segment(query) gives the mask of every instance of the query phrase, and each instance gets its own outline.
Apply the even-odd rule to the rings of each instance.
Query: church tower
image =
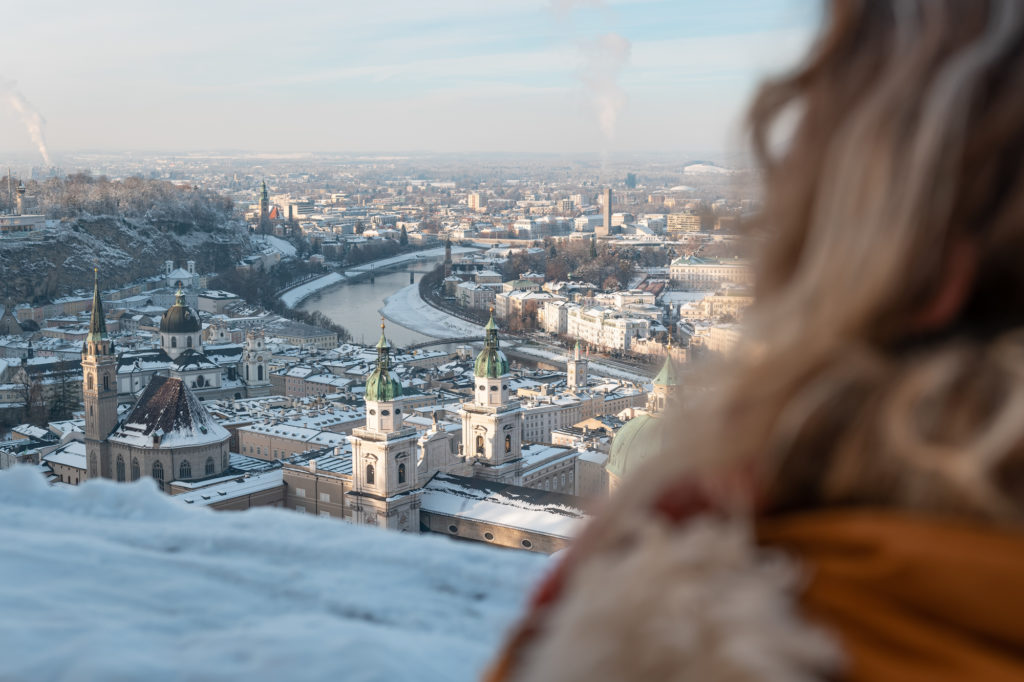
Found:
[[[677,376],[675,366],[671,356],[671,346],[669,346],[669,353],[660,371],[653,380],[653,389],[648,399],[648,411],[653,414],[663,412],[667,405],[676,398],[677,386]]]
[[[243,376],[248,388],[246,397],[259,397],[269,395],[271,387],[268,365],[268,353],[263,332],[251,329],[246,333],[245,347],[243,353]]]
[[[572,358],[567,363],[567,387],[571,390],[578,390],[586,387],[588,380],[588,362],[586,358],[582,353],[579,341],[577,339],[574,349]]]
[[[259,231],[264,233],[271,232],[271,227],[269,214],[270,210],[270,205],[268,189],[265,180],[262,181],[259,203]]]
[[[84,343],[82,355],[83,383],[83,399],[85,411],[85,442],[87,454],[88,478],[112,477],[109,448],[106,439],[117,424],[117,386],[116,377],[117,363],[113,345],[108,337],[98,283],[98,271],[94,271],[94,293],[89,332]]]
[[[494,321],[492,308],[490,320],[485,328],[485,346],[474,363],[474,399],[462,405],[463,456],[473,464],[473,475],[484,479],[519,485],[521,472],[522,428],[522,410],[519,402],[510,399],[509,392],[510,369],[508,359],[500,349],[497,326]]]
[[[419,533],[419,482],[417,474],[417,457],[418,435],[416,429],[405,425],[404,420],[401,382],[392,368],[391,347],[385,335],[383,322],[382,333],[377,346],[377,364],[367,380],[365,394],[366,426],[354,430],[351,439],[353,450],[353,487],[350,494],[353,500],[353,522]]]

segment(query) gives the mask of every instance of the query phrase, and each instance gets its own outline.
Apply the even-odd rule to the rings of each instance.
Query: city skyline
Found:
[[[13,155],[43,158],[25,123],[38,122],[55,165],[63,154],[90,150],[176,152],[225,149],[270,152],[502,152],[605,153],[651,151],[728,152],[741,148],[741,112],[758,79],[792,65],[807,44],[819,10],[806,0],[699,2],[570,0],[478,3],[448,0],[428,6],[402,1],[373,6],[308,2],[290,5],[286,15],[267,3],[211,7],[189,2],[145,10],[120,1],[85,7],[62,2],[26,7],[8,44],[11,56],[0,75],[0,146]]]

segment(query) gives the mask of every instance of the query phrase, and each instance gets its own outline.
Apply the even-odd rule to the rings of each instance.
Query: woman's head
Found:
[[[712,504],[757,506],[768,511],[835,505],[889,506],[1019,521],[1024,512],[1024,339],[1011,331],[1024,325],[1024,118],[1024,4],[1018,0],[832,0],[820,40],[797,71],[764,85],[751,109],[752,142],[765,174],[764,207],[756,235],[762,250],[757,273],[757,301],[747,314],[745,338],[736,354],[709,376],[715,389],[689,397],[693,416],[678,423],[680,451],[665,453],[622,490],[614,516],[638,501],[656,499],[670,477],[698,471]],[[715,484],[723,480],[755,480],[747,489]]]
[[[783,315],[793,341],[832,344],[855,338],[881,344],[897,344],[956,325],[982,335],[1024,322],[1024,270],[1017,265],[1024,248],[1024,72],[1024,5],[1014,0],[832,0],[825,30],[805,64],[792,74],[764,86],[750,111],[755,149],[765,171],[764,247],[758,278],[761,317]],[[752,331],[765,339],[778,336],[763,326]]]

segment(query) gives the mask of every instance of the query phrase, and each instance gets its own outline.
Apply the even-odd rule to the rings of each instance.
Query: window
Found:
[[[139,479],[141,475],[139,462],[137,458],[133,458],[131,464],[131,480],[135,481]]]
[[[87,375],[87,383],[88,389],[92,390],[94,387],[94,378],[92,374]]]
[[[192,349],[193,345],[193,340],[191,336],[187,337],[187,347]]]
[[[171,346],[172,348],[176,348],[177,346],[177,341],[176,337],[171,337]]]
[[[511,439],[511,435],[506,435],[505,438],[505,453],[510,453],[512,449]]]
[[[532,542],[529,540],[523,539],[525,540],[522,540],[521,544],[523,547],[528,549],[532,547]]]
[[[213,457],[208,457],[205,463],[205,475],[209,476],[210,475],[214,474],[215,470],[215,463]]]
[[[249,367],[247,364],[245,367],[246,382],[250,380],[250,376]]]
[[[257,368],[257,380],[259,381],[263,381],[264,377],[264,370],[262,365],[258,365]]]
[[[365,477],[367,485],[375,485],[375,473],[374,468],[372,464],[368,464],[366,467],[366,473]]]
[[[121,482],[125,481],[125,463],[124,459],[122,455],[118,455],[116,462],[116,480]]]
[[[201,388],[206,384],[206,382],[203,375],[199,375],[196,380],[196,385]]]
[[[105,391],[109,391],[109,377],[108,375],[104,375],[103,380],[103,390]]]
[[[484,533],[484,538],[489,541],[493,541],[494,537],[492,533],[488,532]]]
[[[490,388],[491,391],[497,391],[498,387],[496,385],[492,385]]]
[[[321,502],[330,502],[330,497],[329,493],[322,492],[319,494],[319,498]]]
[[[395,412],[396,415],[401,414],[401,409],[396,407],[394,412]]]
[[[192,474],[190,464],[188,460],[182,460],[179,466],[179,478],[186,479],[191,478]]]
[[[478,390],[486,390],[486,389],[485,385],[482,384],[478,386]]]
[[[93,476],[99,475],[97,463],[97,457],[94,451],[89,457],[89,470]]]
[[[477,435],[476,440],[476,450],[478,454],[484,454],[484,439],[482,435]]]
[[[453,534],[458,532],[458,527],[454,525],[449,525],[448,528],[449,532],[453,533]]]
[[[152,472],[152,477],[158,481],[162,481],[164,477],[164,472],[162,464],[159,460],[153,463]]]
[[[296,487],[295,492],[296,497],[305,498],[306,496],[306,492],[304,488],[300,488]]]
[[[398,467],[398,483],[403,485],[406,481],[406,468],[405,463],[400,463]]]
[[[263,454],[261,452],[261,447],[257,447],[256,450],[257,455]]]

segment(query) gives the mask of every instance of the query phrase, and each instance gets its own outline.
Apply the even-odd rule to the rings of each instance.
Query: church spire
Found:
[[[93,305],[91,315],[89,333],[86,341],[95,343],[107,339],[107,332],[100,293],[98,286],[98,268],[94,268],[94,288]]]

